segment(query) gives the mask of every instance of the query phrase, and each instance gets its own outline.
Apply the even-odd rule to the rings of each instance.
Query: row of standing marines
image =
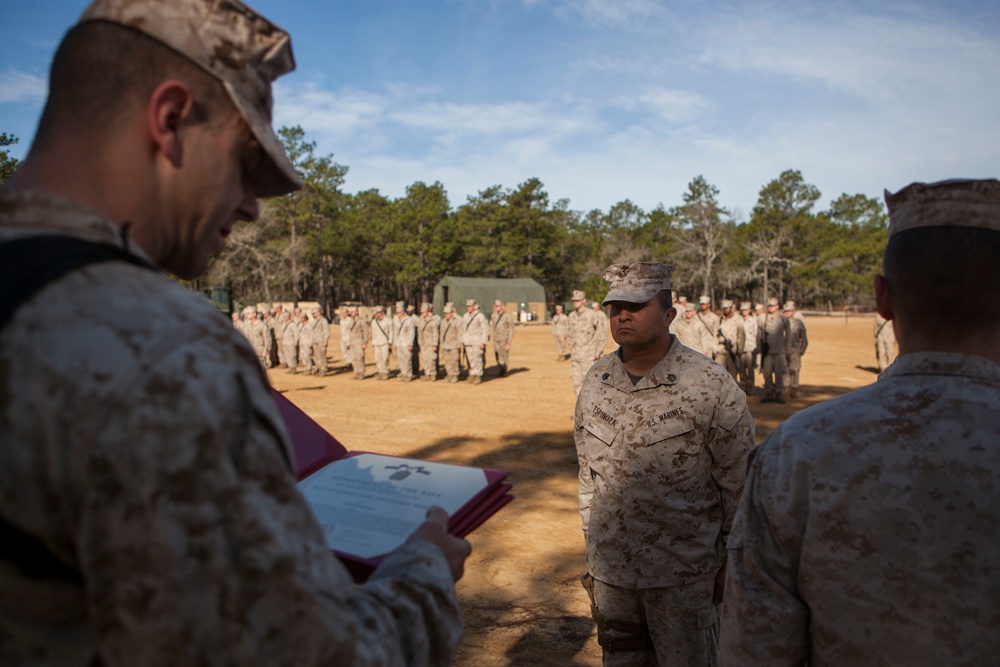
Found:
[[[366,349],[372,348],[377,369],[376,380],[390,380],[390,358],[395,357],[399,381],[410,382],[422,372],[421,380],[433,382],[439,378],[439,362],[447,382],[458,383],[464,355],[468,384],[481,384],[484,370],[486,349],[491,337],[499,376],[507,376],[514,324],[502,301],[496,300],[489,320],[475,299],[467,299],[466,313],[459,317],[452,301],[445,304],[443,317],[434,314],[431,303],[423,302],[418,316],[414,307],[396,301],[393,317],[388,316],[384,306],[373,306],[371,320],[364,318],[359,307],[343,307],[339,314],[341,356],[350,366],[355,380],[365,380]],[[301,362],[304,374],[326,375],[328,368],[328,348],[331,326],[319,307],[311,309],[311,317],[297,310],[287,311],[279,304],[260,313],[258,307],[247,307],[240,315],[233,313],[233,325],[247,337],[265,368],[278,366],[296,374]]]

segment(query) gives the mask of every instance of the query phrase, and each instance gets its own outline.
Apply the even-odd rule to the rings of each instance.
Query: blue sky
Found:
[[[258,0],[249,4],[291,33],[299,69],[276,83],[275,126],[300,124],[321,153],[350,168],[344,189],[351,192],[374,188],[398,198],[413,181],[443,182],[454,207],[492,184],[513,187],[532,177],[540,178],[553,201],[566,198],[573,210],[603,209],[628,198],[646,210],[679,204],[689,181],[699,174],[720,189],[719,202],[747,220],[761,187],[787,169],[797,169],[822,192],[821,208],[842,193],[881,197],[883,188],[895,190],[914,180],[1000,176],[1000,4],[993,0],[848,2],[839,0],[774,2],[611,0]],[[0,130],[22,138],[13,154],[23,156],[44,100],[46,71],[60,37],[86,7],[83,0],[0,0]]]

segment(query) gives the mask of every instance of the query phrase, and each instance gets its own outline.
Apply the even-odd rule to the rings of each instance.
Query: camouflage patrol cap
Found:
[[[415,306],[411,305],[406,305],[406,313],[411,314],[415,312],[416,310]]]
[[[498,299],[494,301],[494,306],[503,306],[505,305],[503,301],[499,299]]]
[[[586,295],[584,291],[580,290],[574,290],[572,294],[572,301],[579,301],[586,300]]]
[[[788,312],[796,310],[796,305],[794,301],[788,300],[790,301],[786,301],[782,308],[784,312]]]
[[[722,309],[728,308],[732,308],[734,307],[734,303],[733,301],[728,299],[723,299],[725,300],[722,300],[720,305]]]
[[[452,313],[454,312],[454,308],[453,304],[450,302],[444,305],[443,310],[444,314]]]
[[[750,302],[741,302],[740,305],[740,310],[752,310],[752,307]]]
[[[692,312],[692,313],[696,311],[696,309],[693,303],[687,303],[685,304],[684,305],[684,311],[687,312]]]
[[[973,227],[1000,231],[1000,181],[993,179],[976,180],[966,179],[955,179],[930,183],[912,183],[894,194],[884,191],[890,220],[888,234],[890,238],[897,233],[912,229],[928,227]]]
[[[603,301],[604,306],[613,301],[621,301],[631,303],[646,303],[661,291],[670,289],[669,277],[673,267],[669,264],[654,262],[634,262],[623,264],[616,264],[609,266],[601,276],[609,283],[609,291]]]
[[[466,300],[466,305],[467,307],[471,306],[475,306],[478,305],[476,300],[471,298]]]
[[[420,312],[423,313],[430,312],[432,309],[432,304],[425,302],[424,301],[421,305]]]
[[[769,298],[767,302],[767,306],[777,306],[779,305],[779,301],[777,298],[773,297]]]
[[[302,188],[302,183],[272,128],[272,81],[296,68],[289,34],[237,0],[170,0],[96,0],[84,12],[78,23],[98,20],[121,24],[142,33],[173,49],[220,81],[268,158],[251,175],[256,195],[264,197],[281,195]]]
[[[373,307],[373,314],[382,313],[386,312],[384,306],[381,305],[377,305]]]
[[[699,297],[699,304],[706,304],[710,305],[711,303],[711,298],[708,296],[703,295]]]

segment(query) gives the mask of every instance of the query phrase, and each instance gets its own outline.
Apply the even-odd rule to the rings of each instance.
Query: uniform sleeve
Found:
[[[736,509],[744,488],[748,454],[754,443],[755,432],[754,423],[746,402],[746,396],[726,374],[726,388],[720,394],[719,412],[711,432],[709,446],[712,456],[711,475],[720,493],[724,515],[722,530],[723,540],[727,538],[731,528]]]
[[[720,633],[720,664],[734,666],[802,666],[809,658],[809,609],[799,597],[796,589],[798,550],[779,535],[773,518],[794,516],[793,508],[798,502],[791,486],[780,489],[781,484],[769,469],[772,452],[767,442],[752,453],[747,482],[728,543],[727,576],[723,606],[723,624]]]
[[[575,419],[577,425],[574,430],[574,439],[578,457],[579,471],[579,484],[578,491],[579,507],[582,519],[582,525],[585,535],[589,529],[590,511],[594,490],[594,483],[589,462],[586,451],[583,435],[584,431],[580,424],[579,413]]]
[[[248,349],[205,355],[206,345],[200,341],[176,347],[144,371],[141,379],[99,408],[114,416],[87,461],[79,535],[79,557],[102,664],[111,665],[425,665],[449,663],[461,633],[459,610],[447,564],[437,547],[426,542],[410,543],[389,556],[364,586],[356,586],[330,551],[290,471],[287,441],[261,372]]]

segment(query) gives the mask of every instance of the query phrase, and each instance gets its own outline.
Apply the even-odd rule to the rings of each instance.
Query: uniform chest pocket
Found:
[[[675,477],[682,477],[695,471],[700,465],[706,454],[702,441],[693,423],[682,415],[675,417],[646,428],[640,440],[642,446],[636,447],[636,455],[640,460],[640,465],[647,461],[651,462],[655,461],[657,465],[667,464]]]
[[[583,425],[583,436],[585,451],[590,467],[600,475],[604,475],[607,471],[612,462],[612,445],[618,437],[621,429],[595,416]]]

